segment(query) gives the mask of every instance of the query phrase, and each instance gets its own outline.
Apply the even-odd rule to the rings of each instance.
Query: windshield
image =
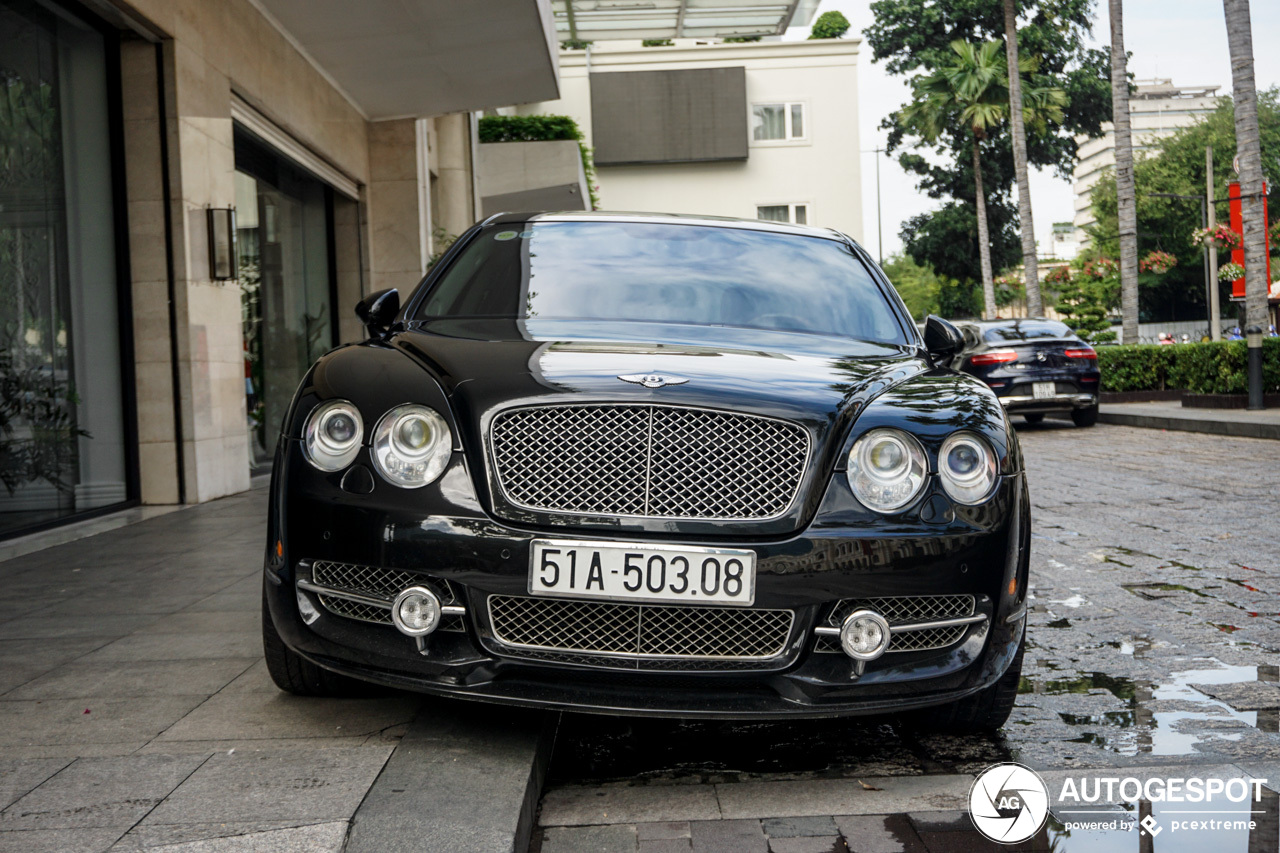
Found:
[[[888,301],[852,250],[840,240],[713,226],[598,221],[594,222],[541,222],[487,226],[469,243],[433,288],[412,319],[451,317],[554,318],[728,326],[844,337],[893,344],[908,343]]]
[[[1075,338],[1074,333],[1063,323],[1047,320],[1024,320],[1019,322],[985,329],[984,338],[988,343],[995,343],[1050,339]]]

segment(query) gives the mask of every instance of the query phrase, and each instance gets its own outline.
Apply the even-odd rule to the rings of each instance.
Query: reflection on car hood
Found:
[[[737,328],[584,321],[524,320],[432,320],[396,337],[395,345],[433,370],[444,384],[462,418],[475,424],[486,414],[506,406],[578,399],[613,402],[652,402],[726,409],[785,418],[807,423],[823,433],[854,413],[868,398],[927,367],[912,348],[801,334]],[[653,388],[618,377],[638,378],[653,374],[662,375],[668,384]]]

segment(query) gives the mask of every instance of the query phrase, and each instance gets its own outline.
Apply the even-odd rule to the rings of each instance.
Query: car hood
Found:
[[[514,406],[577,401],[655,403],[723,409],[789,419],[808,425],[819,442],[853,416],[867,401],[889,387],[928,368],[914,347],[894,346],[809,335],[736,328],[633,323],[568,321],[452,320],[420,324],[396,337],[394,345],[430,369],[441,382],[462,424],[479,426],[498,410]],[[633,380],[660,375],[667,383],[655,388]]]

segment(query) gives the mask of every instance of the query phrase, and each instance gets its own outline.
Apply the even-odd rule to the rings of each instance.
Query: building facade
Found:
[[[774,220],[836,228],[860,240],[863,234],[858,120],[857,39],[711,44],[679,39],[673,46],[643,47],[637,42],[612,42],[560,54],[561,99],[516,107],[515,114],[567,114],[576,120],[594,154],[601,208],[612,210],[702,214]]]
[[[364,294],[387,287],[412,288],[426,268],[437,232],[460,233],[479,216],[474,156],[476,110],[556,97],[558,52],[550,0],[493,0],[484,4],[311,4],[304,0],[0,0],[0,70],[7,94],[0,106],[0,537],[131,504],[199,502],[247,489],[253,473],[268,467],[283,413],[299,380],[318,353],[363,336],[351,309]],[[488,57],[503,56],[500,72]]]
[[[1136,90],[1130,97],[1131,128],[1135,157],[1161,137],[1193,124],[1218,107],[1218,86],[1177,87],[1168,79],[1136,80]],[[1115,167],[1115,140],[1112,125],[1106,122],[1103,136],[1093,139],[1083,136],[1077,136],[1077,160],[1073,176],[1073,190],[1075,197],[1074,225],[1077,243],[1083,244],[1089,239],[1086,230],[1095,223],[1091,207],[1091,191],[1102,175]]]

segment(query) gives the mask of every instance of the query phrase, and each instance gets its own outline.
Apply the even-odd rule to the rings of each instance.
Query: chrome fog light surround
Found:
[[[856,661],[865,662],[875,660],[884,654],[891,642],[891,631],[887,620],[878,613],[868,610],[857,610],[850,614],[843,622],[839,632],[841,647],[845,654]]]
[[[392,620],[396,628],[405,635],[415,637],[424,637],[435,631],[441,623],[442,605],[436,594],[423,586],[413,586],[402,590],[394,600],[391,610]]]

